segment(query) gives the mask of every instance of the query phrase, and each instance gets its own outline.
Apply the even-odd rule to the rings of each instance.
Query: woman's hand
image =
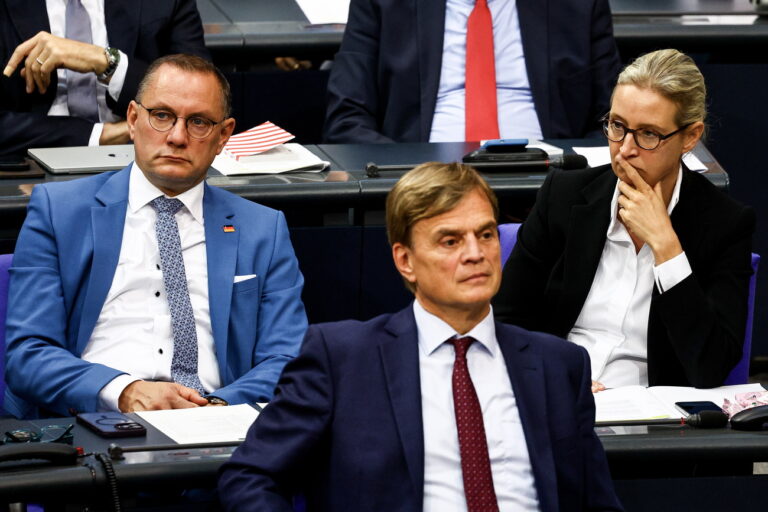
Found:
[[[621,220],[631,234],[650,246],[655,258],[655,264],[659,265],[673,258],[683,252],[682,247],[672,225],[663,196],[660,181],[653,188],[640,176],[634,167],[618,154],[615,159],[624,171],[631,184],[620,180],[618,185],[620,193],[618,200],[619,208],[618,214]]]

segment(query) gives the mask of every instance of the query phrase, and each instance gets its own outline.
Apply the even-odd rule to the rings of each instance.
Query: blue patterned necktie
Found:
[[[178,227],[175,217],[176,212],[184,206],[179,199],[170,199],[162,196],[152,200],[151,204],[158,214],[155,226],[165,288],[171,316],[174,349],[171,367],[171,376],[174,381],[204,394],[204,390],[198,376],[198,346],[195,323],[187,283]]]
[[[82,73],[66,69],[67,101],[70,115],[94,122],[99,121],[96,91],[96,76],[92,72]],[[92,40],[91,24],[88,14],[80,0],[68,0],[66,8],[65,21],[65,38],[91,44]]]

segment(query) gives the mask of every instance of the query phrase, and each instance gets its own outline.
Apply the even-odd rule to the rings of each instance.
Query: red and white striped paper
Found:
[[[232,136],[227,143],[224,148],[235,160],[267,151],[294,138],[295,136],[272,123],[268,121],[239,134]]]

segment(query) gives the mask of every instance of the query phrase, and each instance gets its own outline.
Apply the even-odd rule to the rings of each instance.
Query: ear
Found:
[[[129,131],[129,135],[132,141],[134,140],[135,129],[138,118],[138,110],[136,102],[132,100],[129,104],[127,111],[126,119]]]
[[[685,130],[684,135],[684,141],[683,152],[685,153],[691,151],[696,145],[701,138],[704,131],[704,123],[700,121],[694,123]]]
[[[392,254],[395,266],[404,279],[411,283],[416,283],[416,277],[411,262],[411,249],[399,242],[392,245]]]
[[[221,128],[219,134],[219,140],[217,146],[217,153],[215,154],[220,154],[233,132],[235,127],[235,119],[230,117],[222,122]]]

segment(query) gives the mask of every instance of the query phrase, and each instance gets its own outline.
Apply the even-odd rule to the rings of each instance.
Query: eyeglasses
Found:
[[[172,129],[175,125],[178,119],[184,119],[187,131],[192,138],[199,139],[204,139],[210,135],[216,125],[224,121],[215,122],[202,116],[191,116],[186,118],[178,116],[174,113],[168,110],[160,108],[148,108],[138,102],[135,103],[145,109],[149,115],[149,124],[156,130],[160,132],[166,132]]]
[[[73,444],[73,435],[72,430],[75,425],[71,424],[68,425],[53,425],[45,426],[37,430],[26,428],[22,428],[5,432],[5,438],[1,440],[6,444],[25,443],[34,443],[38,442],[45,443],[54,443]]]
[[[603,120],[603,130],[607,138],[613,142],[623,142],[628,132],[631,133],[637,146],[646,150],[654,150],[665,140],[673,136],[687,128],[694,123],[689,123],[670,133],[662,135],[653,130],[644,128],[632,129],[629,128],[619,121],[610,119],[606,116]]]

